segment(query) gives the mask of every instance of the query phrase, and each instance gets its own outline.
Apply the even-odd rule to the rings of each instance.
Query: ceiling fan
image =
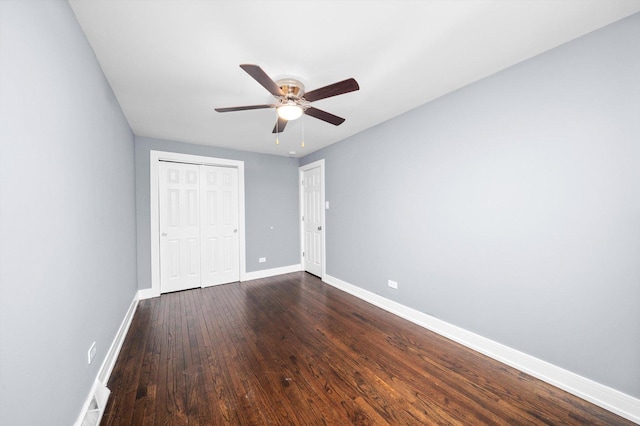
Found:
[[[274,81],[257,65],[249,64],[243,64],[239,66],[265,88],[276,98],[276,103],[222,108],[214,108],[218,112],[226,112],[259,109],[276,108],[278,117],[272,133],[278,133],[283,131],[288,121],[294,120],[305,114],[337,126],[343,123],[346,119],[310,106],[311,102],[359,90],[359,86],[355,79],[351,78],[310,91],[306,93],[304,86],[300,81],[288,78]]]

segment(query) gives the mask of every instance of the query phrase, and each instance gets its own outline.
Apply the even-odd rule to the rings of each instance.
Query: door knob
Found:
[[[318,226],[317,230],[320,231],[322,230],[322,226]]]
[[[234,231],[232,232],[237,233],[238,231],[238,229],[234,229]]]

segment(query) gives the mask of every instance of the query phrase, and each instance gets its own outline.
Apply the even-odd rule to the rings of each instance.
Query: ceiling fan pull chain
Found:
[[[277,112],[277,109],[276,111],[276,145],[278,145],[280,144],[279,139],[279,127],[278,129],[279,120]]]

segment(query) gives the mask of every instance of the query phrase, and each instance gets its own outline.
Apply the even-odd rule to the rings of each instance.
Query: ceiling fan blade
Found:
[[[305,110],[305,114],[324,121],[337,126],[343,123],[345,119],[322,110],[313,107],[309,107]]]
[[[241,64],[240,67],[245,71],[253,78],[270,92],[274,96],[285,96],[285,94],[275,82],[257,65],[249,64]]]
[[[272,133],[281,133],[285,128],[288,121],[279,117],[278,116],[277,122],[273,129]]]
[[[238,111],[249,110],[260,109],[273,108],[276,106],[274,105],[262,104],[264,105],[239,106],[235,107],[215,108],[215,111],[220,112],[227,112]]]
[[[352,78],[339,82],[305,93],[303,97],[308,101],[311,102],[339,95],[350,92],[359,90],[359,86],[356,80]]]

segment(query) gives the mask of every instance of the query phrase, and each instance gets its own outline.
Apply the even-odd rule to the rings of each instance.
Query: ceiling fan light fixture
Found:
[[[274,81],[258,65],[250,64],[241,64],[240,67],[277,99],[275,104],[250,105],[234,107],[214,108],[218,113],[259,109],[275,108],[278,119],[271,133],[278,134],[284,130],[289,121],[298,119],[304,114],[336,126],[342,124],[346,119],[308,105],[312,102],[359,90],[359,85],[355,79],[351,78],[306,92],[303,83],[293,78],[287,78]],[[304,146],[304,133],[301,145]],[[276,142],[279,142],[276,135]]]
[[[295,120],[301,117],[303,113],[303,109],[301,106],[291,103],[293,104],[286,104],[278,107],[277,112],[278,116],[283,119],[288,121]]]

